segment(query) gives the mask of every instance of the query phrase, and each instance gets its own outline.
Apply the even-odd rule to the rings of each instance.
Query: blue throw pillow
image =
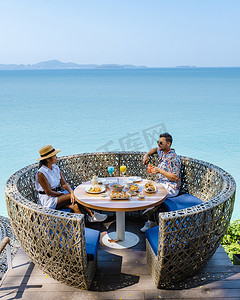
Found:
[[[204,203],[202,200],[190,194],[186,193],[173,197],[169,198],[166,198],[161,207],[166,211],[173,211],[183,209],[194,206],[199,204]]]

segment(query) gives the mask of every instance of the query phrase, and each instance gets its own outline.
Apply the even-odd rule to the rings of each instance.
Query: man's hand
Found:
[[[154,167],[151,168],[151,172],[154,174],[161,173],[161,169],[157,167],[152,166]]]
[[[156,167],[152,167],[151,170],[152,173],[155,174],[159,173],[165,177],[173,181],[177,181],[176,182],[178,181],[178,176],[173,173],[169,172],[166,171],[160,168]]]
[[[145,166],[148,162],[148,154],[145,154],[143,159],[143,163]]]

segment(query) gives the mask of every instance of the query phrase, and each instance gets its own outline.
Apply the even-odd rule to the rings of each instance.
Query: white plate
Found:
[[[138,176],[134,176],[129,178],[128,179],[133,181],[134,183],[142,181],[142,178]]]
[[[85,188],[85,190],[87,193],[94,194],[99,194],[105,191],[107,189],[104,187],[100,187],[101,189],[101,191],[97,192],[92,192],[88,190],[93,186],[89,186]]]
[[[154,191],[149,191],[146,189],[143,190],[147,193],[156,193],[157,190],[156,187]]]

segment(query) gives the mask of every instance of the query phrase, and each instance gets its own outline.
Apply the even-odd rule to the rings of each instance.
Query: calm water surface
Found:
[[[155,146],[156,132],[164,127],[173,135],[174,141],[173,146],[178,154],[208,161],[221,167],[233,175],[238,186],[240,182],[240,158],[239,154],[240,140],[239,130],[240,126],[240,68],[175,68],[171,69],[104,70],[56,70],[16,71],[0,71],[0,109],[1,113],[0,126],[0,139],[1,143],[0,152],[1,163],[0,168],[0,197],[1,201],[0,214],[7,216],[4,193],[4,185],[9,176],[20,168],[35,162],[38,155],[38,149],[45,144],[51,144],[55,147],[62,149],[61,155],[108,150],[146,150],[150,147]],[[240,207],[239,194],[237,190],[233,219],[240,218]],[[145,139],[147,132],[149,139]]]

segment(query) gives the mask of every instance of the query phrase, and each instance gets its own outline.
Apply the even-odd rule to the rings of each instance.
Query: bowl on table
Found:
[[[110,185],[111,189],[115,192],[121,192],[122,191],[124,186],[118,183],[111,183]]]

